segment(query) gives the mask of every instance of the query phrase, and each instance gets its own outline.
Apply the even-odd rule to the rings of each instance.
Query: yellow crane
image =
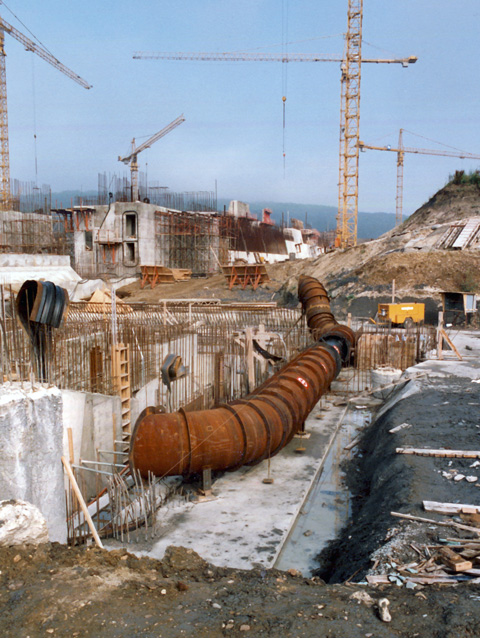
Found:
[[[8,210],[10,203],[10,168],[9,155],[8,132],[7,94],[6,73],[6,55],[4,45],[4,35],[7,33],[22,44],[27,51],[31,51],[46,61],[60,71],[85,88],[90,90],[91,86],[86,81],[63,64],[42,46],[34,42],[0,17],[0,208],[3,210]]]
[[[268,53],[194,52],[135,52],[132,59],[151,59],[174,60],[246,62],[279,62],[283,63],[300,62],[341,62],[340,152],[339,173],[339,187],[336,244],[341,247],[356,245],[357,239],[358,193],[358,148],[360,105],[360,68],[363,63],[383,64],[400,64],[405,68],[417,61],[417,56],[389,59],[361,58],[361,31],[363,0],[349,0],[348,21],[348,30],[346,38],[346,56],[330,56],[314,54],[291,53],[279,54]]]
[[[170,132],[186,120],[182,114],[161,130],[149,138],[147,141],[136,147],[135,142],[135,138],[132,139],[132,146],[130,154],[123,157],[119,156],[118,160],[126,164],[130,162],[131,178],[131,192],[132,202],[139,200],[138,181],[138,167],[137,158],[138,154],[149,147],[158,140]]]
[[[396,225],[402,224],[403,208],[403,177],[404,157],[405,153],[431,155],[449,157],[454,157],[462,159],[471,159],[480,160],[480,155],[473,154],[468,152],[417,148],[411,147],[405,147],[403,144],[403,133],[404,129],[400,129],[399,133],[398,148],[387,146],[381,146],[369,145],[359,140],[358,143],[358,149],[363,152],[367,149],[373,150],[394,152],[397,153],[397,175],[396,198]]]
[[[358,147],[360,120],[361,52],[363,12],[363,0],[349,0],[348,7],[348,20],[344,60],[342,64],[340,112],[339,176],[339,192],[336,237],[335,243],[337,247],[344,248],[357,245],[359,160]],[[411,58],[412,62],[416,62],[416,58]]]

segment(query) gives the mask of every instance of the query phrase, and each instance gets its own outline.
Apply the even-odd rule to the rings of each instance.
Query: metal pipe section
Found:
[[[298,294],[304,312],[306,316],[308,326],[314,339],[318,342],[324,342],[337,349],[343,361],[347,361],[351,349],[355,343],[355,334],[348,326],[340,325],[335,319],[330,306],[330,300],[324,287],[316,278],[309,276],[303,275],[299,277]]]
[[[310,412],[338,374],[354,342],[354,334],[350,329],[338,324],[331,313],[328,297],[322,285],[312,277],[302,277],[300,281],[300,296],[312,333],[320,342],[301,353],[247,397],[209,410],[186,412],[182,409],[174,413],[165,414],[154,408],[146,408],[138,418],[132,434],[129,457],[130,465],[144,477],[150,472],[157,476],[182,475],[187,476],[207,469],[232,471],[244,465],[254,465],[279,452],[301,427]]]
[[[168,414],[159,413],[153,408],[148,408],[139,416],[132,434],[129,459],[130,464],[145,477],[151,472],[157,476],[180,475],[188,476],[208,468],[215,470],[234,470],[246,464],[253,465],[274,455],[288,443],[299,429],[310,412],[336,376],[340,365],[338,352],[327,345],[316,345],[304,351],[258,388],[245,399],[232,402],[210,410],[187,412],[183,410]]]

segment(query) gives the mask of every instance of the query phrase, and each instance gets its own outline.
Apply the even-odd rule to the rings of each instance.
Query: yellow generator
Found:
[[[423,323],[425,314],[425,303],[385,303],[383,304],[378,304],[377,323],[381,325],[387,325],[389,324],[406,327],[410,327],[416,324]]]

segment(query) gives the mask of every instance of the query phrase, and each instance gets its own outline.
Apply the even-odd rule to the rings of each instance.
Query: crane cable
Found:
[[[288,64],[285,60],[282,64],[282,94],[283,116],[282,150],[283,158],[283,175],[285,179],[286,159],[286,105],[288,81]],[[286,60],[288,53],[288,0],[282,0],[282,57]]]
[[[35,188],[38,188],[38,169],[37,146],[37,132],[36,109],[36,101],[35,78],[35,56],[32,55],[32,95],[33,115],[34,137],[34,146],[35,168]]]

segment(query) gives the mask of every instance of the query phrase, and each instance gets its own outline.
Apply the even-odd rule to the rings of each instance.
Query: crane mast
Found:
[[[348,26],[347,30],[345,60],[342,70],[340,141],[339,196],[339,207],[337,219],[336,245],[342,248],[357,245],[358,188],[359,138],[361,67],[362,62],[361,53],[363,10],[363,0],[349,0],[348,9]]]
[[[7,211],[11,205],[10,186],[10,173],[9,150],[7,95],[6,70],[6,55],[4,46],[5,32],[22,44],[27,50],[36,54],[71,79],[86,89],[90,89],[91,85],[63,64],[43,47],[34,42],[0,17],[0,208]]]
[[[404,157],[405,153],[450,157],[454,157],[462,159],[473,159],[480,160],[480,155],[470,153],[461,151],[453,151],[407,147],[403,146],[403,129],[399,129],[399,136],[398,147],[369,145],[359,140],[358,143],[358,149],[363,152],[367,149],[373,150],[394,152],[397,153],[397,174],[396,197],[396,226],[402,223],[403,211],[403,177]]]
[[[9,151],[8,128],[7,94],[6,73],[6,56],[4,46],[4,31],[0,28],[0,201],[2,210],[8,210],[10,202],[10,174]]]

